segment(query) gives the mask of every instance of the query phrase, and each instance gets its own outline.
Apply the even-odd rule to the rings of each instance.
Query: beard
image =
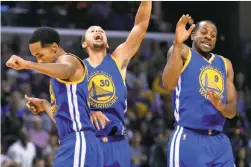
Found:
[[[214,51],[215,46],[213,46],[210,48],[204,48],[200,45],[202,44],[198,42],[198,44],[196,41],[195,45],[195,49],[196,47],[197,51],[203,54],[207,54],[212,52],[213,49]]]
[[[105,48],[105,43],[104,42],[100,43],[95,43],[94,41],[93,46],[95,48],[101,49]]]

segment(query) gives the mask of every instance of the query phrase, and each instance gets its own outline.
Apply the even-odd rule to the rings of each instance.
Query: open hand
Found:
[[[207,91],[207,93],[209,97],[210,101],[213,105],[218,111],[223,111],[225,106],[222,102],[219,96],[212,91]]]
[[[181,44],[188,39],[190,35],[195,27],[195,24],[192,24],[188,30],[186,30],[186,26],[188,22],[191,18],[191,15],[190,17],[187,13],[187,15],[182,15],[182,16],[179,20],[176,25],[175,38],[175,43],[177,44]]]
[[[100,129],[99,124],[100,123],[102,127],[102,130],[105,126],[107,121],[108,123],[110,120],[100,111],[91,111],[90,116],[91,122],[95,125],[97,129]]]

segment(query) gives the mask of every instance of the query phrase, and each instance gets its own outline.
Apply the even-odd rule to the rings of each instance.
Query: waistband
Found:
[[[94,132],[91,130],[83,130],[85,131],[73,132],[69,133],[61,138],[59,140],[60,143],[63,143],[64,141],[69,139],[76,138],[76,134],[82,134],[80,133],[89,134],[93,134],[95,137],[95,132]]]
[[[192,131],[203,135],[214,136],[215,136],[221,133],[220,131],[212,130],[213,129],[205,130],[195,129],[184,127],[184,128]]]
[[[98,139],[103,142],[105,143],[109,142],[113,142],[120,141],[126,139],[126,136],[122,135],[123,136],[99,136]]]

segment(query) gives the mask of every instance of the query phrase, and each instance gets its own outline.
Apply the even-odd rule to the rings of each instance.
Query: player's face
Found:
[[[107,39],[105,32],[101,27],[97,26],[92,26],[86,31],[85,38],[85,42],[83,43],[83,47],[86,48],[98,48],[103,49],[108,48]]]
[[[43,47],[42,46],[40,42],[36,42],[36,43],[29,44],[29,48],[32,55],[36,57],[37,61],[40,63],[52,63],[54,61],[58,46],[54,43],[50,45]]]
[[[201,24],[199,28],[195,33],[194,35],[194,39],[193,39],[195,43],[196,48],[197,48],[201,51],[207,53],[207,52],[211,52],[215,47],[217,36],[217,30],[214,24],[213,24],[209,22],[203,22],[199,23]]]

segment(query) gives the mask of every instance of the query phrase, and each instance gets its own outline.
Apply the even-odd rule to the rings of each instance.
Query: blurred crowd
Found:
[[[29,53],[27,44],[22,42],[19,36],[13,36],[13,38],[1,43],[1,145],[1,166],[6,167],[19,167],[18,164],[22,167],[51,167],[53,163],[53,158],[59,146],[57,131],[55,126],[50,120],[45,112],[35,116],[28,111],[25,105],[24,95],[42,98],[49,100],[49,78],[45,76],[29,70],[19,71],[9,69],[4,65],[11,55],[16,54],[27,60],[35,61],[33,57]],[[132,156],[131,161],[131,167],[166,167],[166,152],[168,139],[173,129],[174,118],[172,106],[172,101],[171,93],[163,89],[161,79],[162,72],[167,60],[166,54],[171,44],[164,42],[160,42],[158,48],[153,48],[141,49],[131,61],[129,65],[126,79],[128,91],[128,108],[126,115],[127,136],[129,138]],[[68,2],[1,2],[1,26],[26,26],[31,27],[46,26],[68,28],[78,28],[85,29],[94,24],[100,25],[106,30],[130,30],[134,22],[135,13],[140,2]],[[226,122],[224,131],[230,138],[232,145],[237,167],[247,167],[251,166],[251,74],[250,66],[251,62],[251,42],[245,41],[242,45],[241,53],[238,57],[239,62],[234,62],[235,80],[235,85],[238,92],[238,113],[235,118]],[[83,58],[87,57],[83,52],[79,52],[79,42],[76,46],[71,46],[64,48],[66,51],[74,53]],[[153,17],[150,23],[149,31],[162,31],[163,27],[159,26],[157,19]],[[64,47],[68,44],[62,44]],[[231,58],[236,55],[230,55]]]
[[[98,25],[102,27],[107,30],[130,30],[134,22],[135,13],[137,12],[137,9],[140,2],[135,2],[131,1],[127,2],[113,1],[115,2],[107,1],[109,2],[102,1],[98,2],[92,1],[81,2],[83,1],[65,1],[57,2],[50,1],[31,2],[33,1],[21,2],[5,2],[7,1],[1,3],[1,22],[2,26],[19,26],[32,27],[45,26],[65,28],[73,28],[86,29],[92,25]],[[157,22],[155,17],[152,17],[149,27],[149,31],[158,31],[160,26],[157,26]]]
[[[17,167],[17,163],[24,167],[50,167],[53,163],[53,158],[58,148],[58,136],[55,126],[50,120],[46,113],[42,113],[38,115],[34,115],[29,112],[25,106],[24,94],[35,97],[49,99],[49,78],[45,76],[29,70],[23,71],[17,71],[6,68],[5,62],[12,54],[16,54],[28,60],[35,61],[29,52],[26,44],[22,44],[16,35],[15,36],[9,41],[2,42],[1,47],[1,72],[2,76],[1,93],[1,129],[2,133],[1,144],[1,163],[3,167]],[[168,139],[173,129],[174,119],[171,98],[171,93],[163,89],[161,81],[161,73],[167,60],[166,54],[170,46],[165,42],[161,42],[158,49],[149,52],[139,51],[135,57],[130,62],[126,79],[128,91],[128,109],[126,113],[126,119],[127,133],[130,143],[132,156],[131,163],[131,167],[166,167],[166,152]],[[250,88],[245,71],[236,71],[235,84],[238,94],[238,115],[232,120],[227,120],[224,131],[230,138],[232,145],[237,167],[248,167],[251,163],[251,117]],[[68,48],[69,50],[74,51],[74,48]],[[83,54],[78,56],[84,58]],[[245,52],[248,53],[250,59],[250,52]]]

